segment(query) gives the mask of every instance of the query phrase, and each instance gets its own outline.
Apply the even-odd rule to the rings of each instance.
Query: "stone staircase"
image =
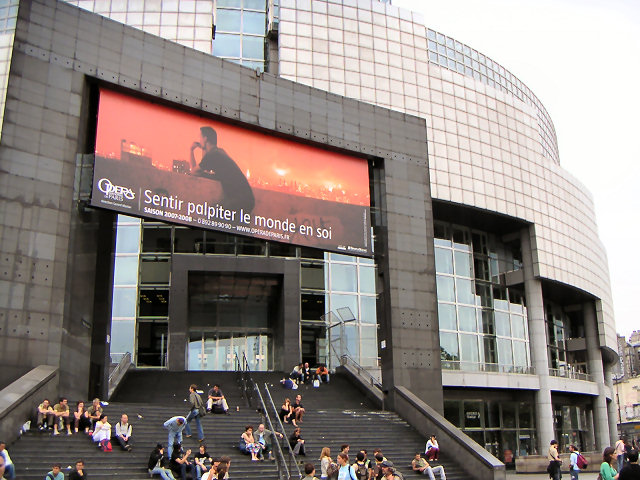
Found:
[[[167,443],[167,435],[163,425],[164,421],[174,415],[187,415],[188,385],[195,383],[206,392],[213,383],[219,383],[230,406],[230,415],[206,415],[202,421],[208,452],[214,457],[226,455],[231,457],[230,477],[240,479],[278,479],[277,467],[274,462],[252,462],[238,451],[237,444],[246,424],[257,426],[261,421],[261,415],[247,405],[233,372],[190,372],[130,371],[104,410],[113,426],[122,413],[127,413],[133,428],[133,452],[124,452],[115,444],[112,452],[106,453],[98,450],[84,434],[52,436],[47,433],[32,430],[8,447],[20,480],[42,479],[54,463],[61,463],[64,472],[68,466],[72,467],[78,459],[83,459],[91,480],[119,478],[135,480],[149,478],[146,468],[148,457],[156,443]],[[262,390],[265,383],[269,386],[277,410],[285,397],[293,398],[300,392],[307,412],[301,425],[302,436],[306,441],[307,456],[299,459],[301,463],[313,462],[320,477],[319,454],[324,445],[330,447],[334,460],[342,443],[351,444],[350,461],[354,461],[357,450],[366,449],[370,454],[375,447],[381,448],[386,458],[392,461],[407,479],[422,477],[411,470],[410,463],[415,454],[424,450],[426,432],[418,433],[395,413],[377,410],[368,405],[358,390],[351,385],[346,377],[333,376],[329,384],[322,384],[320,388],[303,385],[296,391],[284,390],[279,383],[284,374],[275,372],[253,372],[252,377]],[[468,478],[445,451],[438,463],[444,465],[449,480]],[[198,442],[197,435],[184,441],[185,447],[197,452]],[[292,425],[285,425],[286,435],[290,435],[293,429]]]

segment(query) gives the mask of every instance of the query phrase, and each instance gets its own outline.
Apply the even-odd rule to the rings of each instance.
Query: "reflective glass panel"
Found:
[[[111,327],[111,338],[110,353],[134,353],[135,335],[135,320],[113,320]]]
[[[160,258],[153,257],[151,258],[143,258],[141,260],[141,284],[156,284],[165,285],[169,283],[171,264],[169,258],[164,257]]]
[[[472,332],[477,332],[476,311],[474,307],[468,307],[460,306],[458,308],[458,312],[459,330],[463,331]]]
[[[175,228],[174,233],[174,253],[204,253],[204,232],[200,230],[183,228]]]
[[[514,363],[515,366],[524,367],[528,367],[527,352],[527,343],[519,341],[513,341]]]
[[[468,253],[460,252],[455,252],[456,264],[456,275],[459,275],[463,277],[471,277],[471,257]]]
[[[512,331],[513,337],[522,339],[526,339],[525,320],[523,316],[511,314],[511,321]]]
[[[436,271],[439,273],[453,274],[453,262],[452,251],[448,249],[439,248],[435,248],[435,261]]]
[[[507,336],[507,337],[511,336],[509,321],[509,314],[505,313],[506,312],[495,311],[494,315],[496,328],[496,334],[500,336]]]
[[[463,401],[464,409],[464,428],[479,428],[482,426],[481,417],[483,409],[483,401]]]
[[[359,321],[364,323],[377,324],[376,301],[376,297],[361,296],[360,299],[361,309]]]
[[[476,335],[460,334],[460,338],[461,360],[465,362],[475,363],[479,363],[478,338]]]
[[[140,226],[118,226],[116,240],[116,253],[138,253],[140,246]]]
[[[473,281],[459,278],[456,278],[456,284],[457,302],[465,304],[475,304],[475,292],[473,288]]]
[[[216,16],[216,31],[235,32],[240,32],[241,28],[241,23],[242,15],[240,10],[235,10],[217,9]],[[216,40],[218,39],[218,35],[216,33]]]
[[[445,400],[444,403],[444,415],[447,420],[457,427],[461,427],[460,414],[460,410],[461,402],[457,401]]]
[[[136,288],[120,288],[116,287],[113,291],[112,314],[113,317],[135,317],[136,307]]]
[[[377,347],[376,332],[376,326],[361,326],[360,334],[361,354],[361,359],[364,360],[365,358],[372,359],[377,359],[378,353]],[[367,362],[367,364],[374,363],[371,361]]]
[[[457,334],[451,333],[440,332],[440,340],[441,356],[442,360],[459,361],[459,352]]]
[[[478,310],[478,314],[481,318],[482,332],[483,333],[491,335],[495,335],[495,326],[493,314],[493,311],[486,309],[488,310]]]
[[[502,416],[503,428],[516,428],[516,403],[512,402],[502,402]]]
[[[358,314],[357,296],[353,295],[331,294],[330,299],[331,304],[329,310],[335,311],[339,308],[348,307],[351,311],[353,315],[357,318]]]
[[[114,285],[136,285],[138,278],[138,256],[124,257],[119,257],[116,258],[114,272]]]
[[[498,364],[497,357],[497,350],[496,341],[495,337],[491,336],[484,336],[483,339],[484,349],[483,353],[484,357],[483,361],[488,364]]]
[[[529,428],[533,426],[532,419],[532,413],[533,409],[531,404],[527,402],[519,402],[519,428]]]
[[[243,14],[243,24],[242,29],[244,33],[248,33],[261,35],[265,35],[266,21],[266,16],[264,13],[252,12],[248,12],[244,11]]]
[[[439,328],[447,330],[457,330],[456,325],[456,309],[454,304],[448,304],[438,303],[438,312]]]
[[[324,271],[324,264],[301,264],[301,288],[324,290],[325,286]]]
[[[358,327],[353,324],[347,324],[344,326],[345,342],[345,346],[349,354],[358,361],[359,352],[358,345]]]
[[[513,358],[511,346],[511,340],[507,339],[497,338],[498,352],[498,363],[501,365],[513,365]]]
[[[249,9],[258,10],[264,11],[266,7],[266,1],[264,0],[243,0],[243,6],[245,9]]]
[[[216,34],[213,44],[213,55],[225,57],[241,57],[241,52],[240,35],[228,34]]]
[[[359,279],[360,283],[359,288],[361,293],[368,293],[375,294],[375,268],[360,265],[359,268]]]
[[[216,4],[217,4],[218,9],[220,7],[233,7],[240,8],[241,6],[241,0],[217,0]]]
[[[169,253],[171,250],[171,228],[168,227],[143,226],[143,232],[142,251],[150,253]]]
[[[264,57],[265,42],[263,37],[256,37],[243,35],[242,40],[242,56],[245,58],[252,58],[263,59]]]
[[[448,277],[440,275],[437,275],[437,296],[439,300],[455,302],[455,296],[454,281],[453,277]]]
[[[331,277],[331,291],[338,291],[357,292],[356,265],[332,264],[330,265]]]

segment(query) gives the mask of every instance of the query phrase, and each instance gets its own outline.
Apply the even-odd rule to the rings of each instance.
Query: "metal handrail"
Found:
[[[273,444],[277,446],[276,454],[276,458],[278,466],[279,478],[283,480],[288,480],[292,479],[289,468],[285,460],[284,453],[279,442],[272,422],[262,395],[257,384],[254,383],[254,389],[257,394],[264,413],[265,420],[270,431],[272,432],[273,438],[272,437]]]
[[[108,398],[112,395],[115,389],[132,363],[132,356],[130,352],[126,352],[120,360],[118,364],[110,374],[108,381]]]
[[[382,384],[367,370],[354,360],[349,354],[344,354],[340,357],[341,365],[350,365],[355,368],[358,374],[362,377],[364,377],[371,386],[376,387],[382,390]]]
[[[442,370],[449,370],[477,372],[499,373],[520,374],[525,374],[534,375],[536,372],[534,366],[525,366],[503,365],[492,363],[476,362],[472,362],[452,360],[441,360]]]
[[[587,373],[580,372],[573,370],[561,369],[553,368],[549,368],[549,375],[552,376],[567,378],[578,380],[589,381],[594,381],[591,375]]]
[[[286,437],[286,432],[277,411],[268,386],[265,382],[264,388],[274,415],[278,422],[279,430],[283,435],[283,442]],[[294,475],[297,475],[297,477],[290,476],[289,478],[295,478],[302,479],[302,474],[297,463],[295,455],[288,441],[285,441],[286,447],[289,454],[289,466],[293,465],[295,469]],[[291,471],[291,468],[288,469]]]

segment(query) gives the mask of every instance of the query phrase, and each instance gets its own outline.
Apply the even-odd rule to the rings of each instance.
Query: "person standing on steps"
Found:
[[[182,432],[185,428],[186,424],[186,419],[182,416],[174,416],[166,421],[163,425],[168,431],[168,455],[170,459],[171,457],[174,443],[182,444],[183,439],[182,436]]]
[[[191,437],[191,429],[189,424],[191,420],[195,420],[196,426],[198,433],[198,439],[201,444],[204,440],[204,435],[200,417],[204,415],[205,411],[204,403],[201,397],[197,392],[197,385],[193,384],[189,388],[190,396],[189,394],[190,412],[186,418],[185,433],[185,437]]]

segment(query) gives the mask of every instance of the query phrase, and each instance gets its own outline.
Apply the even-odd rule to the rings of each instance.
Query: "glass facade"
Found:
[[[547,330],[547,346],[550,375],[586,380],[590,380],[587,364],[586,352],[584,349],[576,350],[571,350],[568,345],[569,340],[574,336],[581,337],[585,336],[583,332],[572,332],[573,323],[568,315],[563,308],[547,299],[545,299],[545,319]],[[581,323],[575,326],[582,326],[582,321]]]
[[[588,413],[584,407],[580,406],[561,403],[554,403],[553,406],[555,438],[559,441],[559,452],[569,452],[569,445],[575,445],[579,451],[589,448],[592,443],[592,433],[588,427],[587,418],[591,417],[591,412]]]
[[[555,129],[550,117],[544,106],[531,90],[514,75],[499,64],[476,50],[452,38],[427,28],[427,46],[429,62],[472,78],[496,89],[513,95],[522,101],[534,107],[537,113],[541,143],[544,155],[559,164],[559,154]]]
[[[531,373],[531,366],[526,308],[523,290],[501,286],[498,279],[499,274],[521,268],[521,257],[518,243],[504,244],[493,235],[453,224],[436,222],[434,226],[435,234],[435,257],[437,280],[438,311],[442,365],[443,369],[516,373]]]
[[[267,23],[267,0],[217,0],[215,11],[215,27],[212,48],[213,55],[227,59],[248,67],[264,71],[265,59],[265,42]]]
[[[126,352],[131,352],[138,367],[166,367],[169,323],[169,297],[171,262],[173,255],[252,256],[301,258],[301,325],[321,326],[312,340],[318,344],[315,361],[327,362],[330,339],[338,340],[343,349],[336,348],[336,355],[347,353],[363,366],[378,367],[375,268],[373,260],[342,255],[215,232],[140,220],[120,214],[117,226],[111,333],[111,362],[118,362]],[[197,370],[233,368],[233,361],[228,359],[245,352],[254,370],[271,370],[274,365],[272,340],[264,306],[250,304],[234,308],[243,317],[231,324],[211,314],[204,320],[198,309],[202,298],[189,300],[193,323],[187,353],[187,368]],[[328,328],[324,316],[329,312],[335,313],[325,318],[349,320],[338,328]]]
[[[529,401],[503,401],[479,399],[449,400],[444,400],[444,417],[499,459],[508,464],[514,463],[516,457],[536,454],[535,445],[534,403]]]
[[[19,0],[10,0],[2,2],[0,6],[0,135],[1,135],[8,78],[11,59],[11,54],[13,46],[14,34],[17,16]]]

